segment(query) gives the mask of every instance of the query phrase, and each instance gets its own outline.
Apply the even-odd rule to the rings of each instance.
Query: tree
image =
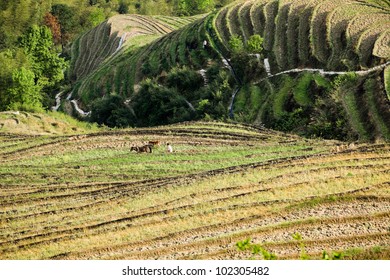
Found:
[[[204,81],[202,76],[197,72],[186,67],[181,68],[175,68],[171,70],[167,76],[166,83],[169,88],[175,89],[188,99],[194,97],[194,92],[199,91],[200,87],[204,85]]]
[[[148,79],[142,83],[140,91],[135,95],[131,103],[138,121],[136,122],[140,126],[150,126],[166,124],[182,121],[190,120],[193,116],[186,102],[175,90],[161,86]]]
[[[140,3],[139,4],[137,10],[138,10],[140,14],[149,15],[167,15],[171,14],[171,12],[165,0],[145,0]]]
[[[6,109],[18,110],[31,111],[38,111],[42,110],[42,103],[41,86],[35,83],[35,76],[32,71],[22,67],[22,68],[14,70],[12,76],[12,82],[8,91],[8,104]]]
[[[86,10],[84,14],[86,15],[86,23],[84,27],[92,28],[96,26],[102,22],[106,19],[103,9],[99,8],[94,6]]]
[[[104,124],[110,127],[126,127],[135,123],[135,119],[130,109],[126,107],[124,103],[124,99],[120,96],[116,94],[112,94],[100,99],[95,101],[92,105],[91,121],[100,124]]]
[[[0,12],[0,49],[8,48],[13,46],[17,39],[29,25],[30,23],[31,12],[30,8],[31,4],[31,0],[21,0],[19,1],[8,1],[2,4],[2,9]]]
[[[36,83],[41,85],[46,88],[54,86],[64,78],[63,71],[66,65],[64,59],[59,57],[53,47],[52,35],[49,29],[45,26],[32,25],[25,35],[20,38],[19,46],[23,48],[31,63],[31,67],[34,74]]]
[[[129,6],[125,3],[122,1],[119,3],[118,12],[120,14],[125,14],[129,13]]]
[[[51,12],[58,20],[60,24],[61,28],[61,41],[62,45],[65,45],[73,36],[76,32],[77,26],[78,26],[76,9],[68,6],[69,5],[63,4],[57,4],[52,6],[52,10]]]
[[[210,11],[214,8],[215,2],[214,4],[214,0],[177,0],[176,3],[175,7],[177,12],[176,13],[180,15],[192,15],[209,12]]]
[[[57,45],[61,43],[61,27],[57,17],[56,17],[50,13],[47,13],[44,20],[45,24],[50,30],[52,34],[54,43]]]
[[[229,41],[229,46],[233,53],[237,53],[245,51],[244,50],[244,44],[242,39],[241,36],[232,36]]]

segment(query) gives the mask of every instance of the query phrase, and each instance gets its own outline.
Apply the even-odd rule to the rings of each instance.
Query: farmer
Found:
[[[169,144],[171,143],[167,143],[167,151],[168,153],[172,153],[173,151],[173,149],[171,145]]]

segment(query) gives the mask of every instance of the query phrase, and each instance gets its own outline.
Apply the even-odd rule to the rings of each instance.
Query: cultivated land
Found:
[[[390,65],[389,1],[363,0],[256,0],[235,2],[212,13],[190,18],[156,16],[118,15],[104,22],[78,38],[72,45],[68,85],[56,96],[58,109],[71,112],[70,102],[77,104],[85,111],[89,111],[94,103],[111,95],[118,95],[129,112],[138,118],[143,104],[135,103],[147,78],[168,93],[175,92],[178,105],[169,110],[162,105],[146,112],[152,116],[161,110],[198,113],[210,120],[211,109],[219,109],[216,119],[225,119],[229,108],[240,122],[263,124],[259,126],[218,122],[182,122],[175,125],[128,129],[110,129],[76,121],[60,113],[41,114],[18,112],[0,112],[0,259],[248,259],[252,253],[237,250],[236,243],[249,238],[281,259],[320,258],[325,250],[329,256],[351,259],[390,259]],[[264,38],[262,54],[246,53],[248,64],[257,66],[238,77],[240,63],[235,62],[230,40],[238,35],[244,45],[255,33]],[[202,76],[195,90],[173,89],[166,78],[183,70]],[[151,154],[131,152],[131,147],[144,145],[150,141],[160,141]],[[300,133],[308,138],[267,129],[263,126]],[[166,153],[166,143],[172,143],[174,153]],[[292,235],[301,234],[305,248]],[[270,74],[265,71],[265,57],[270,65]],[[322,140],[318,136],[351,141]],[[208,103],[210,111],[201,111]]]
[[[191,122],[162,127],[88,132],[77,135],[54,135],[30,135],[0,131],[0,259],[247,259],[251,253],[237,251],[234,243],[250,238],[281,258],[295,259],[300,257],[300,244],[291,237],[295,233],[301,233],[308,255],[320,259],[322,252],[346,251],[345,258],[360,259],[388,259],[390,255],[390,144],[350,144],[333,141],[310,140],[257,127],[215,122]],[[130,152],[131,146],[146,143],[151,140],[160,141],[162,145],[155,148],[152,154]],[[165,145],[169,141],[175,150],[172,154],[165,153]]]

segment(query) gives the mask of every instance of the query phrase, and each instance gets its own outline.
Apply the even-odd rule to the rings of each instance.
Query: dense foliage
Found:
[[[22,110],[37,111],[53,106],[55,92],[60,83],[64,80],[64,74],[67,63],[64,61],[69,58],[68,48],[78,35],[94,27],[114,14],[125,13],[172,15],[191,15],[208,12],[218,6],[225,5],[228,1],[199,0],[195,1],[181,0],[148,0],[144,1],[134,0],[72,0],[68,1],[56,0],[20,0],[16,1],[0,0],[0,63],[2,67],[0,71],[0,110],[18,109]],[[126,125],[122,121],[117,121],[111,125],[121,124]],[[60,58],[57,53],[61,53]]]

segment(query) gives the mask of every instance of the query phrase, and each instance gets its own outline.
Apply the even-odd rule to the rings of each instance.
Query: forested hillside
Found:
[[[388,1],[342,1],[337,0],[317,1],[258,0],[254,1],[237,1],[212,12],[178,30],[162,36],[150,43],[137,45],[142,39],[130,39],[128,45],[99,65],[96,61],[104,61],[98,54],[98,47],[105,39],[103,32],[106,24],[101,25],[81,37],[72,47],[72,64],[70,74],[73,85],[72,96],[79,101],[85,111],[91,111],[91,120],[114,126],[149,126],[202,118],[223,120],[229,118],[239,121],[260,124],[283,131],[292,131],[307,136],[356,140],[390,139],[390,120],[389,99],[385,91],[390,53],[389,41],[390,7]],[[92,63],[97,69],[79,79],[78,73],[88,73]],[[83,51],[86,46],[91,46],[94,57]],[[132,30],[138,24],[129,22],[125,29]],[[152,24],[155,18],[143,19],[144,25]]]
[[[127,13],[148,14],[155,14],[171,16],[193,15],[207,12],[218,6],[222,6],[231,1],[199,0],[195,1],[181,0],[148,0],[144,1],[134,0],[16,0],[0,0],[0,66],[0,111],[9,110],[42,111],[53,107],[54,97],[67,81],[64,71],[69,65],[69,47],[82,33],[86,32],[114,15]]]
[[[0,7],[2,24],[0,60],[5,66],[0,71],[0,110],[20,110],[41,111],[53,107],[86,120],[114,127],[151,126],[200,119],[233,120],[296,133],[304,136],[369,141],[390,139],[389,69],[390,53],[390,2],[386,0],[271,0],[231,1],[76,1],[41,1],[41,5],[34,6],[30,0],[14,1],[3,1]]]

